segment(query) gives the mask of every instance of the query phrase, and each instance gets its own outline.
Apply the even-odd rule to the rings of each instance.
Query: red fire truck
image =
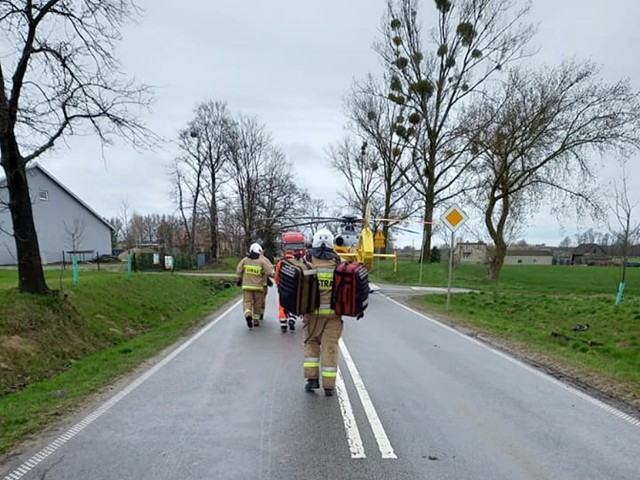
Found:
[[[305,249],[305,235],[301,232],[283,232],[281,239],[281,244],[282,256],[285,258],[291,258],[295,256],[300,256],[304,255]]]

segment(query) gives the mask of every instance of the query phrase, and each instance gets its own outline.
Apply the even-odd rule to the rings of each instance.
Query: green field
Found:
[[[17,272],[10,269],[0,270],[0,454],[69,413],[89,397],[175,342],[201,322],[207,314],[227,303],[240,293],[232,279],[238,258],[224,260],[207,271],[230,274],[230,279],[162,273],[134,273],[130,279],[125,271],[80,271],[79,285],[74,285],[71,270],[47,269],[46,276],[49,287],[58,290],[58,295],[44,298],[16,293]],[[453,273],[453,286],[471,288],[474,293],[452,295],[450,310],[446,306],[446,295],[419,296],[409,300],[412,305],[449,324],[472,329],[481,337],[513,352],[577,379],[635,407],[640,411],[640,268],[627,269],[627,292],[621,305],[614,305],[620,271],[610,267],[527,266],[505,266],[500,281],[493,284],[486,283],[484,267],[477,265],[457,266]],[[401,259],[397,272],[393,273],[393,261],[375,261],[370,275],[373,282],[412,285],[419,285],[420,267],[416,262]],[[446,263],[422,266],[422,286],[446,286],[448,275]],[[589,324],[586,331],[574,331],[575,326]]]
[[[620,279],[620,269],[615,267],[577,266],[536,266],[504,265],[499,281],[490,284],[486,280],[486,268],[482,265],[456,265],[453,270],[453,286],[500,292],[527,292],[560,294],[565,293],[571,294],[612,295],[615,299]],[[424,265],[422,269],[422,282],[420,283],[420,267],[417,262],[400,258],[398,264],[397,273],[393,273],[393,261],[384,259],[374,259],[370,277],[374,281],[397,284],[412,285],[446,286],[448,281],[448,265],[444,263]],[[626,296],[640,296],[640,268],[627,268]]]

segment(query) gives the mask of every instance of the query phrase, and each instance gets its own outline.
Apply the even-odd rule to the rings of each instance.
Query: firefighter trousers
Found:
[[[304,348],[304,377],[314,379],[322,378],[322,386],[326,389],[334,389],[336,380],[339,355],[339,349],[338,342],[341,336],[343,328],[343,322],[340,316],[328,315],[306,314],[303,321],[303,333],[305,341]]]
[[[243,290],[243,316],[245,317],[250,316],[253,320],[254,326],[258,326],[260,321],[260,314],[264,308],[264,294],[262,290]]]

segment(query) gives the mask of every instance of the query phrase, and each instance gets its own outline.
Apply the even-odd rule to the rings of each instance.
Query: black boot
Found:
[[[264,313],[261,313],[259,317],[260,320],[263,320],[264,318]]]
[[[288,321],[288,326],[290,330],[295,331],[295,320],[292,318],[291,317]]]
[[[320,388],[319,381],[318,379],[310,379],[307,379],[307,382],[304,387],[305,391],[309,391],[309,392],[314,390]]]
[[[281,331],[282,333],[286,333],[287,331],[287,325],[285,324],[281,324]]]
[[[251,316],[247,316],[245,317],[248,328],[251,329],[253,328],[253,321]]]
[[[325,393],[325,396],[329,397],[334,395],[334,389],[332,388],[326,388],[324,389]]]

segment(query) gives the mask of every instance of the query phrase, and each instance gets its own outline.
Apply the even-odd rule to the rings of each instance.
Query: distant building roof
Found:
[[[547,248],[543,249],[537,248],[517,247],[519,248],[508,248],[506,252],[506,256],[512,257],[517,256],[525,257],[536,256],[553,256],[552,250]],[[493,255],[495,252],[495,246],[489,246],[487,250],[489,254]]]
[[[530,249],[523,248],[519,249],[507,249],[506,255],[509,256],[552,256],[552,252],[551,249]]]
[[[584,255],[589,253],[593,253],[604,254],[606,253],[603,248],[599,245],[595,243],[585,243],[579,245],[572,250],[573,255]]]

